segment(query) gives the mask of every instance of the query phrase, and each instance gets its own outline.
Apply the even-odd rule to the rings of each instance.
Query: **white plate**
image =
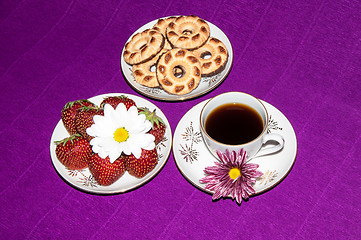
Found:
[[[205,145],[200,132],[199,117],[202,108],[208,100],[205,100],[192,108],[183,116],[177,126],[173,136],[173,153],[176,164],[183,176],[192,184],[196,187],[206,192],[213,193],[205,188],[206,184],[201,184],[198,180],[206,176],[203,171],[206,167],[215,165],[216,159],[209,151]],[[267,131],[281,134],[285,140],[284,148],[280,152],[270,155],[253,158],[250,162],[259,164],[259,169],[263,174],[255,183],[254,188],[257,194],[265,191],[273,187],[284,179],[290,171],[294,163],[297,151],[297,142],[295,133],[292,126],[286,117],[277,109],[268,103],[261,100],[265,106],[270,116],[270,123]]]
[[[88,192],[102,194],[107,194],[122,193],[138,187],[152,179],[162,168],[165,164],[170,154],[172,143],[172,135],[169,123],[166,117],[160,109],[152,103],[140,97],[133,95],[121,93],[112,93],[96,96],[89,99],[89,100],[98,106],[104,98],[108,96],[115,96],[124,95],[134,100],[138,107],[146,107],[152,110],[156,109],[157,115],[162,118],[166,126],[165,138],[157,146],[158,158],[158,163],[154,169],[144,177],[140,179],[133,177],[126,171],[123,176],[110,186],[102,186],[97,183],[91,174],[88,168],[80,170],[68,170],[57,158],[55,152],[56,144],[53,142],[61,140],[69,136],[68,132],[65,129],[61,120],[57,124],[53,132],[50,143],[50,152],[53,164],[56,170],[64,180],[74,187]]]
[[[125,62],[123,56],[124,50],[124,46],[121,55],[121,65],[122,71],[127,81],[135,90],[144,95],[151,98],[168,101],[180,101],[197,97],[206,93],[212,90],[218,86],[226,77],[230,71],[233,61],[233,50],[230,42],[227,36],[218,27],[211,23],[206,21],[209,25],[210,29],[210,35],[222,41],[225,45],[227,49],[228,53],[228,60],[224,70],[218,74],[210,77],[202,77],[200,82],[196,89],[191,92],[184,95],[176,95],[170,94],[166,92],[160,88],[150,88],[142,85],[136,82],[132,72],[132,67]],[[152,28],[158,20],[157,19],[144,25],[136,31],[129,38],[127,42],[131,40],[131,39],[136,33],[144,31],[145,29]]]

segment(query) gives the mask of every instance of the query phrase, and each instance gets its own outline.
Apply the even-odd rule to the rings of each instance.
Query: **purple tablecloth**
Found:
[[[358,222],[361,215],[361,169],[360,165],[361,147],[361,3],[357,1],[175,1],[154,0],[150,1],[56,1],[2,0],[0,4],[0,87],[1,91],[0,132],[1,159],[0,176],[0,239],[309,239],[358,239],[361,234],[361,226]],[[227,91],[240,91],[249,93],[277,107],[290,121],[297,135],[298,149],[296,160],[292,170],[282,182],[269,191],[251,198],[240,205],[230,199],[212,201],[210,195],[196,188],[184,178],[178,169],[172,153],[162,170],[154,179],[141,187],[127,193],[105,196],[85,193],[72,187],[59,177],[52,164],[49,148],[51,135],[60,117],[60,112],[66,102],[82,98],[89,98],[100,94],[118,92],[142,96],[157,105],[168,118],[173,134],[181,117],[193,106],[211,97]],[[205,19],[222,29],[232,43],[234,54],[233,66],[227,78],[216,89],[201,97],[181,102],[167,102],[146,98],[127,84],[120,69],[120,53],[129,36],[141,26],[157,18],[182,14],[193,14]]]

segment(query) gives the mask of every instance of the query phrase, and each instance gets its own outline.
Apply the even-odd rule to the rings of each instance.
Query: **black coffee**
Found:
[[[205,129],[209,136],[215,140],[222,143],[227,144],[234,145],[243,144],[251,141],[258,137],[262,133],[263,129],[263,122],[262,118],[258,112],[252,108],[246,105],[237,103],[229,103],[220,106],[214,109],[208,116],[205,123]]]

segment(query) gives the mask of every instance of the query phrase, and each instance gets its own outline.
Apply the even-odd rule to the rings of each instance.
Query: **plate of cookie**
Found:
[[[194,98],[205,94],[217,87],[227,76],[231,69],[233,61],[233,51],[232,46],[228,38],[223,31],[213,24],[197,16],[192,15],[170,16],[154,20],[142,26],[131,35],[123,48],[121,55],[121,66],[124,77],[131,87],[140,93],[150,98],[166,101],[180,101]]]

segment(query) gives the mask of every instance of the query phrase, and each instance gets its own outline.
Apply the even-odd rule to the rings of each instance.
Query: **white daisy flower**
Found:
[[[89,142],[92,146],[92,150],[102,158],[109,156],[110,162],[113,163],[123,153],[127,155],[133,154],[136,158],[140,158],[142,149],[149,150],[154,149],[155,145],[154,141],[155,139],[152,134],[147,133],[152,127],[151,123],[146,119],[144,114],[139,115],[136,107],[132,106],[127,110],[124,104],[120,103],[115,110],[110,104],[105,104],[104,109],[104,116],[99,115],[93,116],[94,124],[86,130],[89,135],[95,137]]]

